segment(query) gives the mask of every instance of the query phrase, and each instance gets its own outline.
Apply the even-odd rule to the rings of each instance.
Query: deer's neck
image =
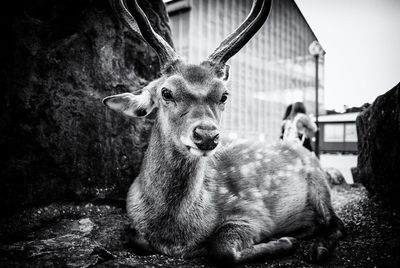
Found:
[[[205,169],[207,164],[205,158],[199,158],[189,157],[183,154],[173,147],[160,132],[158,128],[153,128],[148,149],[147,149],[142,167],[143,174],[141,184],[142,189],[152,198],[156,197],[159,204],[167,209],[174,209],[190,206],[202,193]]]

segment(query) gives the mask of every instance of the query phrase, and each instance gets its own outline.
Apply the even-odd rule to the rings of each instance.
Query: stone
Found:
[[[361,183],[359,176],[359,172],[357,167],[352,167],[351,170],[352,175],[354,183]]]
[[[331,167],[326,167],[328,168],[324,168],[324,170],[327,176],[328,181],[331,186],[338,185],[340,185],[346,183],[345,179],[343,175],[337,168]]]
[[[74,224],[70,230],[77,231],[87,234],[85,233],[90,233],[93,229],[95,225],[89,218],[84,218],[74,223]]]
[[[360,113],[356,120],[358,139],[358,151],[359,153],[357,166],[358,172],[358,178],[371,194],[378,196],[389,204],[395,207],[400,207],[400,131],[400,82],[392,89],[377,98],[370,107]]]
[[[1,166],[0,209],[3,213],[26,207],[63,200],[124,200],[129,186],[138,173],[153,121],[149,119],[129,119],[107,109],[101,102],[105,96],[130,91],[135,92],[160,75],[160,67],[158,56],[138,35],[128,30],[116,17],[107,0],[89,1],[35,1],[21,0],[1,10],[2,48],[0,52],[0,84],[2,99],[0,109],[0,160]],[[171,38],[167,15],[162,0],[140,0],[140,4],[158,33],[171,43]]]
[[[124,249],[127,239],[130,225],[124,211],[118,207],[106,205],[95,205],[89,203],[85,205],[64,204],[60,205],[54,204],[33,209],[26,210],[21,214],[7,220],[7,222],[0,221],[0,227],[10,231],[0,233],[0,255],[0,267],[19,267],[90,267],[116,258],[115,254],[110,251],[118,252]],[[54,213],[55,209],[64,213]],[[21,217],[27,220],[21,221]]]

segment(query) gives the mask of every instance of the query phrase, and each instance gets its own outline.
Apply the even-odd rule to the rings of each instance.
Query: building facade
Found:
[[[232,138],[243,138],[264,141],[271,141],[278,140],[281,128],[281,121],[287,105],[296,101],[301,101],[305,103],[308,113],[313,113],[315,109],[315,60],[309,53],[308,48],[311,42],[317,39],[293,0],[274,0],[270,16],[264,25],[246,46],[228,61],[230,67],[230,78],[228,86],[231,94],[222,121],[222,130],[225,136]],[[236,0],[173,0],[166,2],[170,18],[174,44],[177,51],[187,62],[197,64],[206,59],[225,37],[235,30],[247,16],[251,8],[252,1]],[[323,111],[324,83],[324,56],[319,59],[319,110]]]
[[[352,153],[356,154],[358,150],[357,146],[358,138],[357,139],[356,119],[360,112],[353,112],[351,113],[336,114],[324,115],[319,117],[320,139],[320,146],[321,152],[330,153]]]

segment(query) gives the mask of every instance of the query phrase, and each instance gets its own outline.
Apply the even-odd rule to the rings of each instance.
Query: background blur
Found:
[[[399,50],[400,38],[399,32],[400,26],[400,1],[395,0],[295,0],[301,11],[327,53],[325,63],[325,108],[343,112],[346,107],[360,106],[364,103],[372,103],[378,95],[385,93],[388,89],[393,88],[400,80],[400,71],[398,67],[400,60],[400,54]]]

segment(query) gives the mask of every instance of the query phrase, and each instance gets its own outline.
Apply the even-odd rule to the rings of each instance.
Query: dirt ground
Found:
[[[127,234],[129,230],[129,222],[125,214],[122,204],[111,204],[96,202],[73,204],[51,204],[46,206],[29,209],[15,215],[0,220],[0,267],[180,267],[213,267],[207,259],[181,260],[159,255],[139,256],[134,254],[127,243]],[[384,267],[400,267],[400,215],[386,206],[382,202],[369,197],[364,187],[360,185],[335,186],[332,190],[332,199],[336,210],[345,223],[347,230],[347,235],[339,244],[326,263],[319,265],[310,263],[308,250],[313,240],[301,241],[300,245],[293,255],[257,263],[245,264],[240,267]]]

